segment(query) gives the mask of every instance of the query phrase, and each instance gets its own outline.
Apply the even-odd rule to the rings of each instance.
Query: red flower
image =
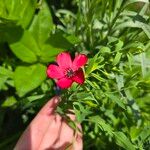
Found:
[[[74,82],[78,82],[76,83],[82,84],[83,83],[85,79],[84,80],[84,75],[83,71],[81,67],[85,65],[88,59],[85,54],[79,54],[79,55],[75,57],[74,61],[71,60],[71,58],[70,54],[66,52],[62,52],[57,56],[56,61],[58,65],[54,65],[54,64],[49,65],[47,69],[47,73],[48,77],[57,79],[57,83],[56,83],[59,87],[63,89],[65,88],[69,88],[72,84]]]

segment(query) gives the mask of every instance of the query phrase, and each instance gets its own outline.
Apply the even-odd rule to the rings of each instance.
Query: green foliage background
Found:
[[[55,83],[46,77],[46,69],[47,65],[54,61],[57,54],[67,49],[73,56],[78,52],[87,54],[89,61],[85,68],[86,81],[82,87],[75,84],[68,90],[62,92],[63,101],[57,110],[64,115],[67,108],[73,108],[78,121],[82,124],[84,136],[84,149],[107,149],[146,150],[150,149],[150,53],[150,7],[148,0],[53,0],[49,1],[41,0],[0,0],[0,149],[12,149],[25,128],[43,105],[47,101],[55,94]]]

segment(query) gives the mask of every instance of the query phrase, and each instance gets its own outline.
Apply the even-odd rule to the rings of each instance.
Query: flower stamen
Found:
[[[70,78],[74,76],[75,76],[75,72],[70,68],[68,68],[65,73],[66,77]]]

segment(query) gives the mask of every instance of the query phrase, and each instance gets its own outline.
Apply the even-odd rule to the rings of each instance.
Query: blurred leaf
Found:
[[[78,102],[74,102],[73,105],[74,110],[77,120],[79,123],[83,122],[88,115],[91,114],[91,110],[90,112],[89,108],[84,107],[83,105]]]
[[[123,75],[114,75],[116,76],[116,80],[119,91],[120,90],[124,87],[124,82]]]
[[[122,48],[122,52],[126,53],[127,50],[129,50],[130,54],[135,54],[133,55],[138,54],[144,51],[145,47],[144,47],[143,43],[139,42],[140,41],[136,41],[134,42],[129,43],[124,47]]]
[[[64,35],[64,36],[70,43],[74,45],[80,42],[81,40],[74,35]]]
[[[29,30],[32,34],[36,40],[40,47],[41,47],[48,38],[49,37],[51,32],[53,28],[53,23],[50,10],[46,2],[44,1],[46,0],[42,1],[42,3],[40,7],[40,9],[37,15],[35,15],[32,23]]]
[[[97,74],[93,73],[91,73],[91,77],[92,76],[96,79],[101,82],[105,82],[105,79],[104,79]]]
[[[46,42],[46,44],[50,44],[52,47],[57,48],[63,49],[66,50],[70,49],[73,45],[74,44],[70,43],[71,42],[67,40],[69,39],[65,38],[65,34],[64,36],[63,33],[59,32],[58,33],[52,34]]]
[[[113,133],[113,128],[108,124],[106,124],[105,120],[104,120],[99,116],[93,116],[89,118],[89,121],[99,125],[99,127],[110,135],[114,134]]]
[[[12,71],[8,69],[4,68],[6,67],[1,67],[0,65],[0,73],[1,75],[5,75],[7,77],[13,78],[13,74],[14,75]]]
[[[127,0],[126,2],[126,6],[130,5],[130,4],[138,2],[149,3],[149,0]]]
[[[8,77],[4,75],[1,75],[0,73],[0,90],[3,89],[5,89],[5,82],[7,81]]]
[[[26,66],[20,66],[16,68],[15,73],[14,79],[15,83],[15,85],[17,92],[20,97],[24,96],[26,94],[39,86],[46,78],[46,67],[44,65],[40,64],[34,64],[36,65]]]
[[[125,109],[125,105],[124,100],[117,96],[113,94],[105,93],[108,98],[109,98],[114,102],[118,104],[121,108]]]
[[[2,104],[1,106],[4,107],[10,107],[14,105],[16,102],[17,104],[17,99],[16,101],[15,97],[11,96],[13,97],[8,97]]]
[[[135,126],[134,126],[130,128],[130,134],[132,141],[133,141],[137,140],[138,137],[140,132],[141,132],[142,129]]]
[[[13,43],[14,42],[18,41],[21,37],[23,33],[23,31],[22,27],[17,25],[15,21],[11,21],[7,19],[3,19],[1,20],[0,18],[0,36],[1,34],[0,39],[0,41],[5,42]]]
[[[118,51],[120,51],[124,44],[123,41],[119,40],[117,44],[115,44],[115,52],[116,50],[118,54]]]
[[[8,79],[12,78],[10,79],[12,79],[14,75],[12,71],[8,69],[4,68],[6,67],[1,67],[0,65],[0,91],[2,89],[6,89],[5,84],[7,83]]]
[[[10,44],[10,47],[13,53],[20,59],[25,62],[32,63],[37,61],[37,56],[40,56],[40,50],[35,40],[32,36],[28,31],[25,31],[21,39],[18,41],[14,43]]]
[[[100,50],[100,51],[102,54],[105,53],[107,54],[108,52],[108,54],[112,52],[111,51],[109,47],[107,47],[103,46]]]
[[[44,62],[48,62],[53,61],[55,56],[59,53],[65,50],[67,50],[71,48],[72,46],[73,48],[73,44],[69,42],[67,38],[64,37],[66,36],[61,33],[55,33],[57,34],[53,34],[51,35],[43,46],[41,50],[41,61]]]
[[[44,45],[41,50],[41,59],[40,57],[41,62],[49,62],[54,61],[55,58],[57,54],[63,51],[64,51],[64,49],[56,48],[51,45],[48,43]]]
[[[134,20],[134,17],[132,20],[128,20],[125,22],[119,24],[116,28],[116,30],[122,28],[128,27],[133,28],[139,28],[143,30],[150,40],[150,26],[147,24],[138,20]]]
[[[93,58],[89,59],[88,64],[88,66],[85,73],[86,73],[86,77],[92,72],[100,68],[101,67],[103,66],[99,66],[99,62],[100,64],[103,60],[103,57],[98,57],[99,54],[97,53]]]
[[[28,102],[32,102],[36,100],[40,99],[44,97],[44,94],[40,95],[35,95],[27,97],[27,99],[30,101]]]
[[[135,147],[134,146],[126,136],[123,132],[114,132],[115,137],[117,144],[127,150],[135,150]]]
[[[150,127],[148,126],[146,127],[145,125],[145,127],[141,132],[139,135],[140,144],[143,144],[149,137],[150,139]]]
[[[113,65],[117,65],[120,61],[122,54],[123,53],[118,52],[117,53],[113,61]]]
[[[18,23],[24,27],[25,29],[28,26],[32,18],[35,11],[36,7],[37,0],[14,0],[16,1],[8,0],[1,0],[3,1],[0,6],[1,10],[0,12],[0,16],[1,16],[7,19],[14,20],[18,20]]]

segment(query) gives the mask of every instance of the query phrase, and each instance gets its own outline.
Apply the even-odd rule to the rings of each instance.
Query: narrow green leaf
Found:
[[[124,42],[123,44],[123,41],[119,40],[117,44],[115,44],[115,51],[120,51],[123,46]]]
[[[114,102],[118,104],[121,108],[125,109],[125,105],[123,99],[120,98],[115,95],[107,93],[106,96]]]
[[[113,65],[117,65],[119,62],[121,58],[122,54],[123,53],[118,52],[117,53],[113,61]]]
[[[145,3],[149,3],[149,0],[127,0],[125,6],[126,7],[131,4],[141,2]]]
[[[104,79],[101,77],[99,77],[101,76],[94,73],[91,73],[91,77],[92,76],[96,79],[101,82],[106,82],[105,79]]]
[[[116,132],[114,133],[117,144],[127,150],[135,150],[135,147],[134,146],[126,136],[123,132]]]
[[[17,99],[16,101],[15,97],[11,96],[13,97],[8,97],[2,104],[1,106],[4,107],[10,107],[14,105],[16,102],[17,104]]]
[[[106,124],[105,119],[104,121],[101,117],[97,116],[91,116],[93,117],[89,117],[89,121],[99,125],[99,127],[110,135],[112,136],[113,132],[113,128],[108,124]]]

